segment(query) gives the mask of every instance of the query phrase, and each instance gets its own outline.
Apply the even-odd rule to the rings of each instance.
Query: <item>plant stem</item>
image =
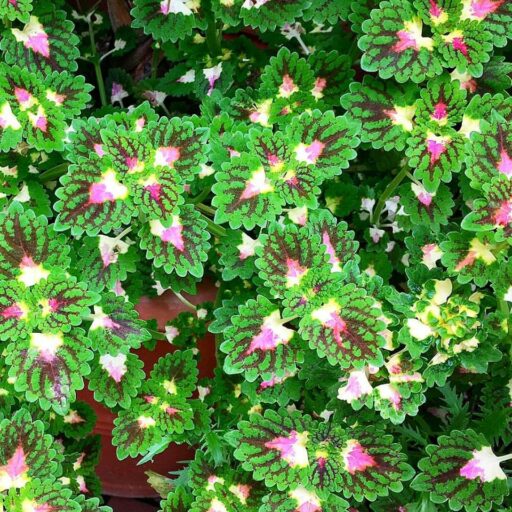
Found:
[[[497,458],[500,463],[503,462],[510,460],[512,460],[512,453],[503,456],[497,457]]]
[[[51,181],[58,178],[66,173],[68,169],[68,163],[64,162],[60,164],[45,171],[39,175],[39,181],[43,183],[46,182]]]
[[[202,203],[203,200],[207,197],[210,192],[210,187],[205,187],[197,196],[189,198],[188,202],[192,204]]]
[[[212,10],[210,1],[205,1],[205,10],[207,23],[206,36],[206,40],[210,57],[215,57],[221,54],[222,50],[221,45],[222,32],[220,27],[218,27]]]
[[[172,290],[174,294],[180,301],[183,304],[187,307],[195,311],[196,311],[196,306],[194,305],[179,293]]]
[[[381,213],[385,205],[386,200],[390,197],[403,180],[409,171],[409,167],[404,166],[388,185],[386,187],[378,201],[376,206],[371,220],[372,224],[378,225]]]
[[[153,50],[151,65],[151,78],[156,80],[157,76],[159,59],[160,55],[160,50],[156,46]]]
[[[114,240],[118,241],[119,240],[120,240],[126,235],[132,231],[132,226],[128,227],[116,236]]]
[[[210,206],[206,205],[202,203],[198,202],[199,203],[195,203],[196,208],[203,211],[203,212],[213,216],[215,215],[216,210]]]
[[[91,44],[92,57],[91,61],[94,67],[97,81],[101,104],[103,106],[107,106],[107,100],[104,81],[101,69],[100,59],[98,55],[97,50],[92,22],[92,17],[89,17],[88,21],[90,42]]]
[[[158,340],[167,340],[166,335],[163,333],[159,331],[151,329],[147,329],[148,331],[151,335],[153,339]]]
[[[302,39],[300,35],[301,34],[296,33],[295,37],[304,53],[308,57],[311,53],[310,49],[307,46]]]
[[[204,221],[205,220],[207,224],[207,228],[210,233],[219,237],[222,237],[226,235],[226,229],[216,224],[210,219],[203,214],[200,214]]]

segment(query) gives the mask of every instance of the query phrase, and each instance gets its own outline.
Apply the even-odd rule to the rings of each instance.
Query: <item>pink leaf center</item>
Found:
[[[156,201],[160,203],[161,193],[161,185],[158,183],[151,183],[153,184],[145,185],[144,189],[149,192],[151,198]]]
[[[1,312],[1,316],[6,319],[13,318],[21,318],[25,313],[21,307],[17,304],[14,304],[6,308]]]
[[[307,438],[307,433],[300,434],[295,431],[291,431],[289,436],[281,436],[265,443],[265,447],[271,449],[279,451],[282,459],[286,461],[291,467],[299,466],[300,467],[304,467],[308,465],[308,457],[305,445]]]
[[[430,155],[430,160],[431,164],[435,164],[440,158],[443,153],[447,150],[446,145],[442,141],[433,139],[427,139],[427,150]]]
[[[326,247],[326,251],[329,256],[329,263],[333,266],[332,271],[337,272],[341,271],[340,261],[336,254],[335,250],[331,242],[330,237],[328,231],[323,231],[322,236],[322,244]]]
[[[182,235],[183,229],[183,225],[175,225],[177,226],[172,226],[164,229],[161,236],[162,241],[172,244],[178,251],[183,252],[185,248],[184,240]]]
[[[15,95],[18,102],[21,106],[29,106],[32,102],[33,97],[27,90],[23,88],[15,87],[14,92]]]
[[[325,144],[320,141],[316,139],[310,144],[306,145],[301,144],[296,150],[296,155],[297,159],[301,162],[305,162],[309,164],[316,164],[318,159],[322,154],[325,147]]]
[[[0,488],[2,491],[12,488],[22,488],[26,483],[28,479],[28,474],[29,468],[26,463],[26,457],[22,446],[20,444],[16,449],[11,457],[7,460],[7,464],[3,466],[0,466]]]
[[[279,96],[282,97],[287,98],[291,96],[294,92],[298,91],[298,87],[295,84],[292,78],[287,74],[286,73],[283,77],[282,83],[279,89]]]
[[[105,153],[101,144],[95,143],[93,147],[96,154],[100,157],[104,156]]]
[[[471,3],[470,10],[471,16],[472,16],[481,20],[485,19],[489,14],[493,13],[503,4],[505,0],[473,0]]]
[[[439,7],[435,1],[436,0],[430,0],[430,8],[429,12],[433,18],[438,18],[443,14],[443,10]]]
[[[373,467],[378,464],[375,460],[357,440],[349,440],[347,443],[347,447],[343,450],[342,454],[346,469],[350,474],[354,474],[357,472],[364,471],[369,467]]]
[[[323,92],[327,85],[327,81],[325,78],[319,77],[315,79],[315,82],[314,87],[312,93],[315,98],[320,98],[323,96]]]
[[[157,149],[155,156],[155,165],[166,166],[173,167],[174,163],[179,160],[180,156],[180,148],[171,146],[167,147],[161,147]]]
[[[307,273],[308,269],[300,265],[299,261],[287,257],[286,263],[287,267],[287,272],[286,276],[287,280],[287,284],[289,287],[294,286],[299,284],[302,277]]]
[[[447,116],[447,106],[444,102],[440,102],[435,105],[434,112],[432,116],[432,118],[439,122],[445,120]]]
[[[512,175],[512,159],[504,149],[502,149],[500,153],[500,160],[497,165],[497,168],[499,172],[505,174],[509,179]]]
[[[500,226],[507,226],[512,220],[512,200],[504,201],[499,208],[495,211],[495,223]]]
[[[50,54],[50,50],[48,38],[47,34],[43,32],[44,33],[39,33],[29,36],[24,44],[26,48],[31,49],[36,53],[38,53],[44,57],[49,58]]]
[[[410,48],[417,50],[417,46],[416,39],[406,30],[402,30],[397,32],[398,41],[393,45],[392,50],[398,53],[404,52],[406,50]]]
[[[455,37],[452,42],[453,49],[460,52],[466,57],[468,56],[468,48],[463,38],[461,37]]]

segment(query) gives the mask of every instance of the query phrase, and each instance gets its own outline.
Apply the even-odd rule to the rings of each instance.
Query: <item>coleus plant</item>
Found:
[[[77,9],[65,2],[0,1],[2,61],[0,65],[0,340],[4,354],[0,364],[0,511],[106,511],[94,469],[99,457],[99,438],[91,434],[95,421],[94,402],[81,392],[85,388],[116,415],[112,437],[119,458],[146,465],[157,455],[172,457],[175,443],[191,445],[196,453],[175,475],[152,475],[164,512],[276,512],[509,510],[512,387],[510,313],[512,298],[512,116],[510,47],[511,0],[336,0],[135,0],[131,12],[117,3]],[[185,312],[169,320],[162,332],[138,314],[139,300],[164,293],[182,301]],[[158,343],[169,348],[151,369],[139,349],[153,350]],[[217,287],[215,303],[196,304],[195,293],[206,286]],[[199,370],[208,350],[216,355],[217,367],[210,376]],[[216,336],[210,348],[197,343],[209,331]]]

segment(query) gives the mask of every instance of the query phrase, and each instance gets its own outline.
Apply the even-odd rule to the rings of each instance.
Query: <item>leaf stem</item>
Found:
[[[512,460],[512,453],[510,454],[505,455],[498,457],[497,458],[497,459],[500,463],[503,462],[510,460]]]
[[[205,213],[210,214],[208,215],[214,216],[216,211],[215,209],[210,206],[203,204],[205,203],[197,202],[199,203],[195,203],[196,208],[197,208]]]
[[[300,315],[295,315],[287,318],[283,318],[280,323],[285,324],[290,322],[300,317],[298,316]]]
[[[202,219],[207,223],[207,229],[210,233],[219,237],[224,237],[226,234],[226,229],[216,224],[210,219],[203,214],[201,214]]]
[[[294,35],[301,48],[306,56],[309,56],[311,53],[310,49],[308,47],[304,42],[301,37],[299,33],[298,33]]]
[[[101,69],[100,59],[98,55],[95,39],[93,26],[92,21],[92,16],[89,16],[88,21],[89,33],[90,41],[91,45],[92,57],[91,61],[94,67],[97,81],[101,104],[103,106],[107,106],[107,100],[104,81]]]
[[[158,340],[167,340],[166,335],[163,333],[159,331],[152,329],[147,328],[147,330],[151,335],[153,339]]]
[[[158,66],[160,58],[160,50],[158,47],[154,47],[153,50],[151,65],[151,76],[152,80],[157,78],[158,70]]]
[[[180,301],[183,304],[187,307],[195,311],[196,311],[196,306],[189,301],[178,292],[176,292],[173,290],[172,290],[174,294]]]
[[[116,236],[114,240],[116,241],[120,240],[126,235],[132,231],[132,226],[129,226]]]
[[[197,196],[189,198],[188,202],[192,204],[202,203],[202,202],[208,195],[210,193],[211,187],[205,187]]]
[[[64,162],[41,173],[38,178],[40,182],[44,183],[45,182],[51,181],[67,173],[68,167],[68,162]]]
[[[210,57],[216,57],[222,53],[221,43],[222,35],[221,28],[217,25],[215,17],[211,7],[211,1],[205,1],[205,16],[207,21],[206,36],[206,40]]]
[[[389,182],[379,199],[376,206],[371,219],[372,224],[378,225],[379,220],[386,201],[393,193],[396,189],[401,183],[409,171],[408,167],[404,165],[397,175],[393,179],[391,182]]]

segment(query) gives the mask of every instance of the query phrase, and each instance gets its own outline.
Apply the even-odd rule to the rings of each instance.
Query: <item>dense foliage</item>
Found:
[[[171,458],[173,442],[194,446],[195,458],[177,474],[156,477],[164,512],[376,512],[509,511],[512,383],[510,321],[512,294],[512,118],[511,77],[512,0],[134,0],[131,13],[114,1],[89,9],[62,1],[0,0],[0,209],[0,510],[26,512],[103,512],[95,469],[99,456],[93,408],[76,397],[85,386],[117,415],[113,436],[119,459],[142,457],[143,464],[165,450]],[[159,332],[154,321],[142,321],[135,307],[142,296],[155,296],[169,289],[189,308]],[[197,341],[208,331],[215,333],[218,367],[213,378],[199,378]],[[167,343],[170,352],[151,368],[144,367],[137,350]],[[195,306],[192,297],[204,279],[218,287],[216,302]]]

